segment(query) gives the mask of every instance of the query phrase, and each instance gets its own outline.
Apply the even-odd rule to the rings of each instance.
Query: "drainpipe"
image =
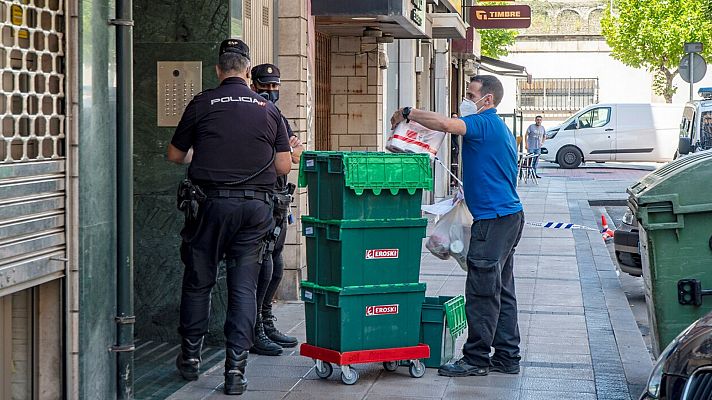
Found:
[[[116,28],[117,96],[117,124],[116,137],[117,149],[116,154],[117,174],[117,310],[115,321],[117,325],[116,344],[112,349],[117,355],[117,399],[133,399],[134,363],[134,352],[135,348],[133,338],[135,318],[134,314],[133,289],[133,172],[132,164],[133,154],[133,86],[132,62],[133,58],[132,37],[132,0],[116,0],[116,19],[110,21]]]

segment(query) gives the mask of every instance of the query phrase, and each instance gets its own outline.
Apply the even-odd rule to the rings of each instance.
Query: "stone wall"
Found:
[[[280,99],[278,105],[283,114],[287,118],[294,133],[305,143],[307,148],[311,148],[311,140],[308,129],[310,114],[311,95],[308,82],[310,74],[308,55],[309,45],[314,42],[308,36],[308,13],[306,0],[279,1],[279,56],[277,64],[281,73]],[[276,297],[285,300],[298,300],[299,281],[305,276],[306,255],[301,234],[300,215],[306,214],[306,189],[298,189],[293,210],[295,224],[289,226],[283,253],[285,268],[283,279]],[[298,165],[294,165],[288,180],[296,184],[298,173]]]
[[[375,38],[349,37],[332,37],[331,66],[331,139],[332,150],[345,151],[383,151],[383,124],[383,81],[380,66],[379,54],[382,50],[382,45],[377,44]]]

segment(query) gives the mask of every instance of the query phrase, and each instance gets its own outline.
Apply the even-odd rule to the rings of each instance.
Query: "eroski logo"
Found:
[[[397,314],[399,313],[399,304],[394,304],[390,305],[367,306],[366,311],[366,316],[388,315]]]
[[[216,103],[242,102],[248,103],[252,103],[257,104],[261,106],[265,106],[266,102],[247,96],[241,97],[237,97],[233,98],[232,96],[228,96],[224,97],[218,98],[211,100],[211,105],[214,105]]]
[[[395,259],[399,258],[399,249],[373,249],[371,250],[366,250],[365,259]]]

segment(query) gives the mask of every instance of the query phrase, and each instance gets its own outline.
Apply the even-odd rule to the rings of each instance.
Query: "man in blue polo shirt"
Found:
[[[523,209],[516,190],[517,158],[515,139],[510,130],[496,114],[496,107],[503,98],[503,86],[495,76],[479,75],[472,78],[460,109],[461,118],[448,118],[433,112],[406,107],[395,112],[391,119],[393,126],[404,120],[412,120],[431,129],[464,136],[462,147],[463,171],[463,186],[466,202],[474,218],[467,260],[468,270],[465,290],[468,337],[463,349],[463,358],[440,367],[439,374],[454,377],[487,375],[490,371],[511,374],[519,374],[520,344],[513,270],[514,251],[520,239],[524,223]],[[490,359],[491,346],[496,350]]]

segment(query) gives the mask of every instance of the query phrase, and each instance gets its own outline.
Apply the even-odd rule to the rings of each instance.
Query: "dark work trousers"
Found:
[[[235,349],[239,353],[250,348],[253,342],[253,333],[256,317],[256,290],[260,267],[260,249],[266,237],[273,227],[272,206],[261,200],[240,198],[219,198],[209,198],[202,204],[199,216],[196,222],[186,224],[182,232],[181,258],[185,266],[182,289],[179,332],[183,337],[198,338],[207,333],[210,309],[210,297],[211,291],[216,282],[218,263],[224,258],[226,263],[228,306],[224,329],[227,347]]]
[[[498,218],[474,221],[471,231],[471,239],[467,259],[468,271],[465,291],[466,299],[466,313],[468,325],[468,337],[463,349],[463,354],[468,364],[479,366],[490,366],[490,347],[496,348],[493,358],[507,365],[518,364],[520,359],[519,348],[520,338],[517,315],[517,305],[513,272],[513,261],[516,246],[520,240],[524,222],[523,211]]]
[[[263,262],[257,288],[257,304],[260,305],[262,310],[271,310],[272,306],[272,302],[281,281],[283,275],[284,265],[282,254],[286,238],[287,228],[287,220],[286,215],[275,210],[274,218],[275,222],[275,226],[281,226],[281,232],[276,240],[274,249],[271,255],[266,258]]]

